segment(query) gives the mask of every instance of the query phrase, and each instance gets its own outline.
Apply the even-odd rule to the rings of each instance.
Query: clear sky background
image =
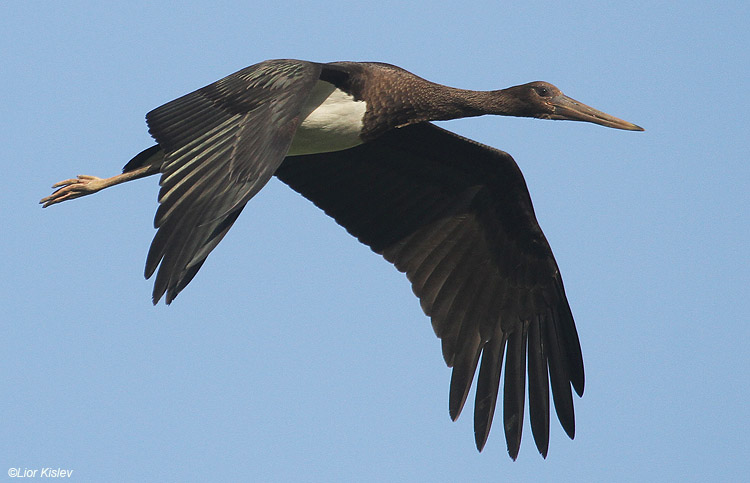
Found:
[[[155,480],[378,481],[738,481],[750,474],[748,320],[750,312],[749,210],[750,8],[747,2],[567,2],[351,2],[8,2],[0,5],[1,207],[2,350],[0,354],[0,468],[71,468],[77,481]],[[644,133],[618,131],[589,124],[492,117],[452,121],[442,126],[513,154],[525,174],[538,217],[558,260],[580,335],[586,367],[586,394],[576,401],[577,438],[570,442],[555,419],[547,460],[537,455],[527,422],[518,462],[509,460],[499,423],[481,455],[474,449],[471,400],[457,424],[448,417],[449,369],[444,366],[439,344],[405,277],[303,198],[275,179],[255,198],[191,284],[170,306],[150,304],[151,285],[142,274],[156,207],[157,177],[141,180],[44,210],[37,203],[53,182],[79,174],[114,175],[135,154],[152,144],[143,117],[150,109],[262,59],[287,57],[320,61],[375,60],[397,64],[428,79],[459,87],[490,90],[535,80],[551,81],[572,97],[647,128]]]

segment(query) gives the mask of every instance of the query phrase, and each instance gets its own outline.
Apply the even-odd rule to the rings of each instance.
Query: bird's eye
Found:
[[[542,97],[550,97],[551,95],[550,91],[547,87],[541,86],[536,88],[537,94]]]

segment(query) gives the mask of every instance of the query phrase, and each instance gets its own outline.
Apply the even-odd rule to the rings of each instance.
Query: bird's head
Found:
[[[563,94],[556,86],[544,81],[536,81],[527,84],[511,87],[502,91],[512,106],[512,115],[527,117],[533,117],[545,119],[585,121],[613,128],[634,131],[644,131],[641,127],[590,107]]]

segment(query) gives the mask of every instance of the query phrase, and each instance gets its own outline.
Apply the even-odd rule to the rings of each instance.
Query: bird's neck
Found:
[[[472,117],[491,114],[508,116],[516,114],[515,98],[505,90],[479,91],[461,89],[440,85],[436,85],[435,105],[431,111],[433,116],[431,120],[447,120],[468,117]]]
[[[367,112],[364,119],[364,127],[361,138],[365,141],[375,138],[390,129],[421,122],[447,120],[491,114],[502,115],[517,115],[514,106],[515,98],[506,90],[478,91],[455,88],[431,82],[404,71],[390,72],[387,77],[371,76],[369,84],[364,86],[363,97],[367,102]]]

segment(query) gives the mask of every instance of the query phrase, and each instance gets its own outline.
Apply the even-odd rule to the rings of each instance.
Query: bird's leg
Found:
[[[126,172],[118,175],[103,179],[98,177],[87,175],[78,175],[77,178],[67,179],[56,183],[51,187],[58,189],[50,195],[40,200],[44,208],[64,201],[77,198],[94,193],[111,186],[152,175],[159,172],[159,167],[151,164]]]

